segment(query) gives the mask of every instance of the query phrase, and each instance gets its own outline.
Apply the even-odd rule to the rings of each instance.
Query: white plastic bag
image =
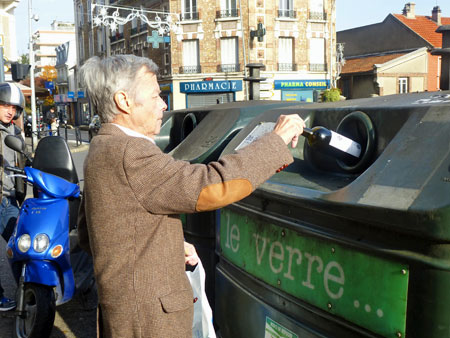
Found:
[[[193,338],[214,338],[216,337],[213,325],[212,311],[205,292],[205,271],[200,260],[193,271],[185,271],[188,277],[193,290],[194,298],[194,317],[192,330]]]

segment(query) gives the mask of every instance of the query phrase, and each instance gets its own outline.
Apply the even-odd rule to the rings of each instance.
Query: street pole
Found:
[[[4,69],[3,52],[3,48],[4,47],[0,46],[0,81],[1,83],[5,82]]]
[[[28,0],[28,8],[29,30],[29,49],[30,71],[30,76],[31,98],[31,102],[32,124],[32,144],[35,145],[37,144],[36,125],[36,105],[34,73],[34,66],[35,68],[34,61],[33,45],[32,32],[32,0]]]

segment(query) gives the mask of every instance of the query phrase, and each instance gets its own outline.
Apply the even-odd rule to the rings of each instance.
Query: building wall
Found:
[[[373,77],[371,76],[355,76],[353,79],[353,87],[352,85],[353,92],[352,99],[370,97],[378,94],[374,85]]]
[[[0,8],[2,11],[0,14],[0,32],[3,36],[3,53],[6,60],[11,61],[17,61],[18,57],[17,53],[16,38],[16,25],[14,13],[15,9],[19,3],[15,1],[5,1],[0,1]]]
[[[56,66],[56,53],[55,48],[61,44],[74,39],[75,33],[74,25],[72,23],[72,31],[65,30],[61,31],[55,30],[40,30],[36,31],[33,35],[33,49],[35,53],[35,62],[38,74],[44,66]]]
[[[281,89],[274,89],[275,81],[305,80],[322,80],[326,83],[330,83],[330,58],[329,49],[335,50],[335,15],[331,13],[331,0],[324,0],[323,16],[318,18],[309,17],[310,0],[293,0],[294,18],[279,17],[278,13],[280,0],[241,0],[238,15],[222,18],[216,12],[223,10],[220,0],[197,0],[198,17],[191,20],[175,19],[176,29],[169,33],[170,43],[159,43],[156,48],[146,40],[152,36],[154,28],[146,27],[142,28],[138,19],[136,29],[131,22],[111,33],[106,28],[107,42],[106,53],[112,55],[129,53],[150,58],[160,67],[159,83],[170,92],[164,92],[171,110],[185,108],[190,94],[180,91],[180,85],[187,82],[224,81],[239,81],[242,85],[242,89],[232,93],[233,100],[248,99],[247,83],[242,80],[249,75],[245,65],[251,63],[261,63],[266,67],[260,76],[268,78],[261,85],[261,98],[271,100],[280,99],[286,96]],[[112,6],[123,6],[156,10],[164,10],[182,15],[182,0],[163,0],[158,2],[139,0],[115,0]],[[226,37],[235,37],[238,41],[237,69],[222,71],[221,39]],[[183,41],[197,39],[199,44],[199,64],[202,69],[198,72],[187,72],[183,64]],[[76,17],[77,35],[81,42],[76,45],[83,53],[79,52],[78,67],[87,59],[88,37],[91,27],[86,14],[83,19]],[[323,69],[310,71],[310,38],[323,38],[324,48]],[[279,70],[279,56],[285,52],[279,50],[279,37],[292,37],[293,53],[292,63],[294,70]],[[256,38],[250,39],[250,32],[257,30],[258,23],[262,23],[267,32],[260,43]],[[97,33],[98,28],[94,27],[93,40],[93,53],[97,55],[101,52],[96,47],[102,35]],[[84,13],[89,7],[90,0],[75,0],[74,7],[82,6]],[[121,17],[126,17],[126,13],[122,10]],[[204,91],[205,96],[212,94]]]
[[[429,54],[428,57],[428,76],[427,87],[428,91],[436,91],[440,89],[440,79],[441,71],[440,73],[441,56],[433,55]]]
[[[429,58],[427,48],[422,48],[422,49],[386,63],[381,67],[376,70],[376,76],[379,87],[383,89],[383,95],[395,94],[399,93],[399,78],[408,78],[408,92],[415,92],[428,90],[427,86],[428,84],[428,62]]]

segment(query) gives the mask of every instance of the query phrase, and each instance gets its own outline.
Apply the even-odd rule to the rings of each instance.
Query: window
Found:
[[[324,9],[323,0],[310,0],[309,7],[310,5],[309,14],[309,19],[314,20],[326,20],[326,15],[325,17]]]
[[[105,50],[104,31],[104,27],[98,27],[97,30],[97,51],[100,53],[104,52]]]
[[[238,38],[234,37],[228,38],[221,38],[221,72],[234,72],[239,71],[238,50]]]
[[[91,23],[91,1],[88,1],[87,4],[88,7],[87,10],[88,15],[87,16],[88,23]]]
[[[405,78],[399,78],[399,93],[408,93],[408,78],[404,77]]]
[[[221,0],[221,13],[220,17],[237,17],[238,15],[236,0]]]
[[[195,39],[191,40],[183,40],[183,62],[182,73],[200,73],[201,69],[199,61],[199,39]]]
[[[198,20],[198,16],[196,0],[183,0],[182,3],[182,12],[183,12],[182,16],[182,20]]]
[[[279,0],[279,7],[278,16],[281,17],[295,18],[295,13],[293,9],[293,0]]]
[[[310,40],[309,59],[310,67],[310,71],[326,71],[325,62],[325,40],[322,38],[311,38]]]
[[[79,35],[78,44],[79,50],[78,48],[79,54],[79,58],[80,60],[84,60],[85,59],[84,54],[84,33],[83,31],[81,35]]]
[[[293,62],[293,38],[287,37],[281,37],[279,38],[278,61],[278,70],[281,71],[291,71],[295,70],[294,67],[295,69]]]
[[[323,0],[310,0],[310,11],[313,12],[319,12],[323,13],[324,11],[324,9]]]
[[[94,54],[93,47],[94,49],[93,42],[93,33],[91,29],[88,34],[88,45],[89,43],[88,49],[88,53],[89,53],[88,57],[92,56]]]
[[[165,53],[164,56],[164,65],[170,65],[170,55],[169,53]]]
[[[138,21],[137,17],[134,17],[131,22],[131,35],[134,35],[138,33]]]
[[[79,26],[83,26],[84,24],[84,17],[83,4],[81,3],[79,3],[77,7],[77,11],[78,23]]]

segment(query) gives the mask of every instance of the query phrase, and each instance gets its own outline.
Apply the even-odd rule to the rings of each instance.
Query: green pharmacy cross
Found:
[[[170,37],[168,36],[160,36],[157,30],[153,30],[151,36],[147,36],[147,41],[148,43],[152,43],[152,47],[155,48],[159,48],[159,44],[162,43],[169,43],[170,41]]]

